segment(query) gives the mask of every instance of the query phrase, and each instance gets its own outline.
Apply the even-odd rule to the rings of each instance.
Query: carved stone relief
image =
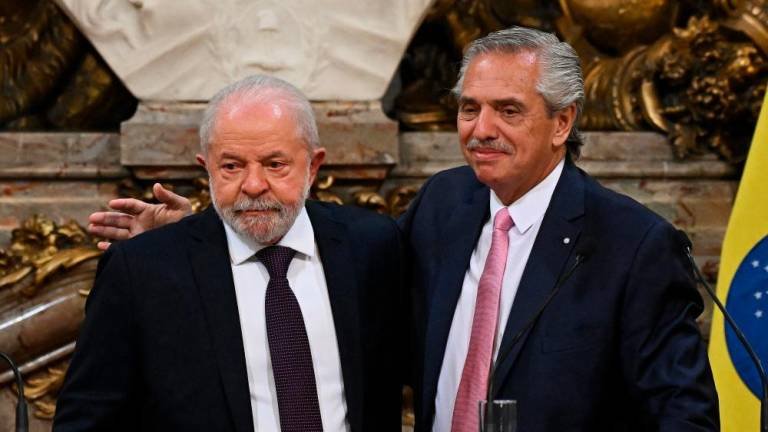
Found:
[[[422,19],[431,0],[413,0],[405,2],[362,2],[358,0],[336,0],[319,3],[313,0],[188,0],[182,4],[160,0],[124,1],[57,0],[136,97],[142,100],[206,100],[226,84],[253,73],[268,73],[287,80],[298,87],[312,100],[377,100],[384,94],[411,36]]]

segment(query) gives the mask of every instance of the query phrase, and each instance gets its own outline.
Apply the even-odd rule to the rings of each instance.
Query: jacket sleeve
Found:
[[[86,315],[57,405],[53,428],[57,432],[80,431],[127,431],[140,429],[133,421],[137,416],[131,400],[136,392],[138,356],[135,334],[131,288],[131,273],[128,267],[123,250],[117,245],[113,245],[100,261],[94,286],[86,303]]]
[[[404,367],[404,383],[412,387],[415,395],[419,394],[419,380],[422,375],[423,348],[421,344],[424,330],[420,324],[420,320],[426,310],[421,297],[420,289],[414,281],[414,274],[417,270],[414,266],[415,253],[413,244],[414,240],[413,228],[424,194],[431,187],[436,176],[431,176],[420,188],[416,196],[409,204],[407,210],[397,220],[400,236],[400,253],[403,307],[408,313],[408,319],[404,329],[408,355],[408,363]],[[414,401],[418,405],[419,398],[415,396]]]
[[[695,319],[704,310],[692,276],[690,265],[685,257],[674,228],[662,220],[649,229],[635,255],[629,275],[623,309],[621,353],[624,378],[638,410],[637,422],[648,425],[641,430],[674,431],[719,431],[718,400],[705,346]]]

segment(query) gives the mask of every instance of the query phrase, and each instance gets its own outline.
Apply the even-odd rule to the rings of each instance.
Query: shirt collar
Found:
[[[310,257],[315,256],[314,232],[306,210],[303,206],[300,212],[293,224],[286,234],[277,242],[277,245],[288,247],[294,250],[298,253]],[[229,249],[230,258],[233,265],[239,265],[251,258],[256,253],[269,245],[259,244],[249,237],[238,234],[228,223],[224,222],[224,226]]]
[[[564,165],[564,160],[563,158],[548,175],[545,179],[540,182],[522,196],[507,207],[511,217],[515,224],[514,228],[520,233],[524,233],[539,220],[543,218],[545,212],[548,207],[555,188],[561,175]],[[493,190],[491,190],[490,209],[492,218],[504,205]]]

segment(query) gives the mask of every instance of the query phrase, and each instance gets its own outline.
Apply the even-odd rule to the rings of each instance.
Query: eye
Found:
[[[519,113],[519,111],[516,107],[510,106],[506,106],[501,109],[501,111],[502,115],[508,117],[513,116]]]
[[[267,167],[271,169],[279,169],[285,166],[286,164],[280,161],[272,160],[274,161],[270,161],[267,163]]]
[[[231,171],[235,170],[238,167],[236,163],[232,162],[227,162],[222,164],[222,167],[224,170]]]
[[[462,118],[466,119],[470,118],[474,118],[478,113],[478,109],[476,105],[468,104],[464,105],[462,105],[459,110],[459,113]]]

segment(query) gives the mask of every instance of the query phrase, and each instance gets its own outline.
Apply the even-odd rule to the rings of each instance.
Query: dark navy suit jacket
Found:
[[[494,381],[498,399],[517,399],[520,432],[709,431],[719,430],[717,398],[706,351],[695,321],[703,308],[675,230],[669,223],[629,198],[603,188],[571,163],[566,162],[524,271],[502,339],[500,352],[509,351],[512,337],[528,322],[555,286],[556,280],[573,265],[577,249],[590,237],[594,246],[582,265],[576,269],[530,331],[526,332],[497,369]],[[415,326],[417,431],[430,431],[434,417],[436,389],[452,319],[468,264],[484,223],[489,219],[489,189],[478,181],[469,166],[438,173],[427,182],[400,222],[410,260],[409,281],[413,290]]]
[[[242,337],[224,227],[212,207],[203,213],[111,246],[100,262],[97,279],[87,303],[86,316],[58,403],[54,431],[164,431],[247,432],[254,431]],[[306,207],[314,230],[326,278],[337,337],[340,356],[349,422],[353,432],[395,431],[400,429],[401,385],[397,346],[402,318],[400,312],[400,247],[397,226],[391,219],[359,209],[307,201]]]

